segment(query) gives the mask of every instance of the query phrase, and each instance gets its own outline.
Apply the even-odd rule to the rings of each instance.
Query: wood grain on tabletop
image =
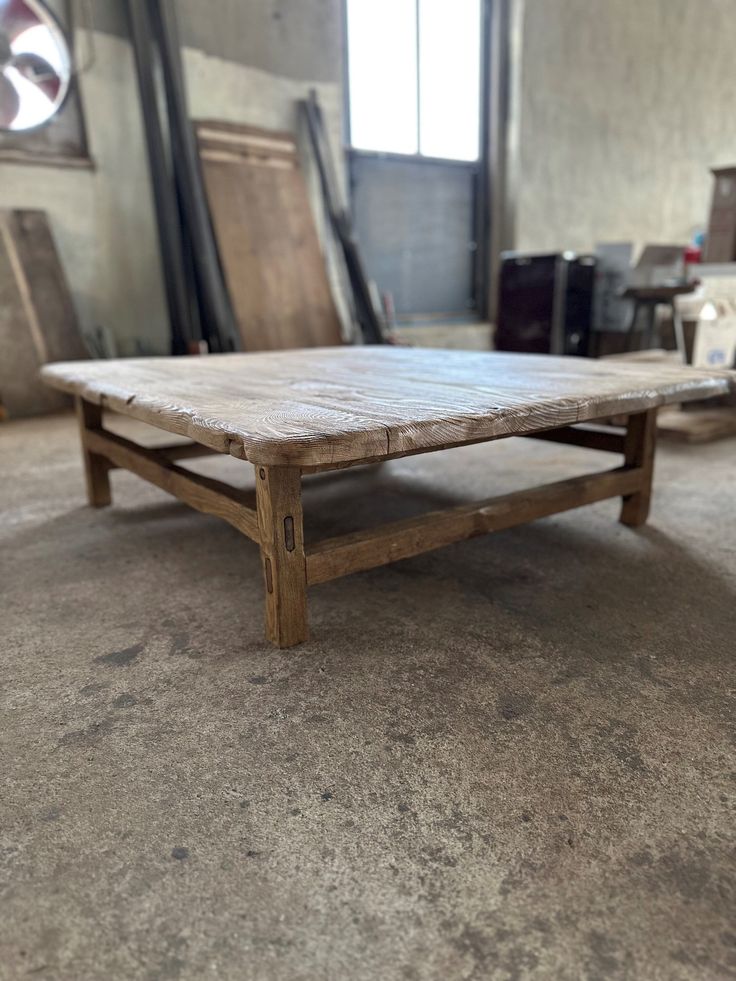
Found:
[[[532,355],[385,347],[346,347],[175,358],[119,359],[46,365],[42,373],[46,383],[174,433],[185,435],[213,448],[256,463],[301,466],[356,460],[529,432],[736,391],[736,373],[651,364]]]

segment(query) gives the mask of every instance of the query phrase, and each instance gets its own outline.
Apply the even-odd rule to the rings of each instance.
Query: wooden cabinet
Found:
[[[736,257],[736,166],[713,169],[714,181],[713,194],[705,250],[704,261],[710,263],[722,263],[734,261]]]

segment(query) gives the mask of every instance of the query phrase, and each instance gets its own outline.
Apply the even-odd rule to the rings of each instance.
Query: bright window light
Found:
[[[352,145],[358,149],[421,155],[474,162],[479,156],[481,30],[481,0],[347,0],[347,19],[351,136]]]
[[[355,148],[409,154],[416,153],[418,148],[417,115],[416,0],[348,0],[347,13],[351,131],[351,142]]]
[[[477,160],[479,155],[480,66],[481,43],[480,34],[481,19],[480,0],[419,0],[419,25],[420,151],[423,155],[469,161]]]

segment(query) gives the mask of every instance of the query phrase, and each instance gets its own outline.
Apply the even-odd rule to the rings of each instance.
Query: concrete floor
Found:
[[[261,577],[257,548],[224,523],[195,513],[126,473],[114,474],[115,505],[98,513],[85,508],[73,419],[63,416],[0,426],[3,693],[0,977],[69,979],[315,979],[373,981],[441,979],[702,979],[736,977],[734,654],[736,627],[735,441],[694,448],[662,446],[651,525],[639,533],[618,525],[614,501],[312,589],[312,642],[281,653],[262,640]],[[511,440],[311,481],[305,496],[314,534],[329,533],[612,464],[611,458],[575,448]],[[247,464],[217,459],[197,466],[249,479]]]

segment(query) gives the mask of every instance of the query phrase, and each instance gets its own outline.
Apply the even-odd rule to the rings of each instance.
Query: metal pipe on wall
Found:
[[[183,221],[183,229],[189,242],[203,334],[212,350],[237,350],[240,346],[239,336],[222,269],[213,231],[200,168],[196,142],[188,112],[177,21],[173,0],[153,0],[150,7],[158,43],[167,105],[174,173]]]
[[[171,328],[171,354],[182,354],[187,352],[189,344],[197,335],[185,270],[185,260],[182,246],[179,213],[171,166],[159,113],[155,75],[150,7],[146,0],[127,0],[127,12],[133,46],[150,171],[166,298]]]
[[[171,332],[171,353],[184,354],[199,350],[199,342],[205,340],[210,350],[227,351],[240,349],[240,340],[211,224],[194,134],[188,113],[179,39],[173,0],[127,0],[127,11],[135,57],[141,108],[144,124]]]
[[[515,249],[516,235],[516,207],[518,187],[521,71],[523,32],[524,0],[490,0],[489,49],[488,57],[487,150],[488,157],[486,170],[490,217],[487,242],[487,315],[492,323],[497,319],[500,260],[501,252]]]

